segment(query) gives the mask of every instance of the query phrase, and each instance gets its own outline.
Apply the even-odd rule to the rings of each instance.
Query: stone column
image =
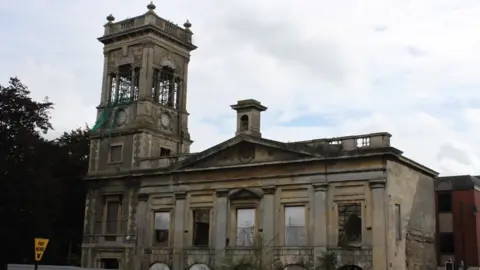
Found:
[[[146,231],[148,228],[147,223],[147,205],[149,194],[138,194],[138,201],[135,220],[136,222],[136,246],[135,261],[134,265],[135,269],[145,269],[143,260],[144,256],[144,250],[147,246],[146,237],[147,236]]]
[[[276,186],[267,186],[262,188],[264,194],[263,201],[263,210],[262,217],[263,221],[260,229],[262,229],[264,241],[269,246],[274,246],[276,235],[277,230],[275,224],[275,196]]]
[[[378,270],[387,270],[387,256],[386,233],[386,208],[385,185],[385,180],[376,180],[374,181],[370,181],[370,185],[372,192],[372,205],[373,209],[372,220],[372,261],[373,269]]]
[[[175,195],[174,223],[174,228],[172,228],[174,232],[174,236],[173,253],[173,269],[183,269],[183,258],[184,234],[185,226],[184,222],[185,214],[185,202],[186,192],[176,192]]]
[[[217,267],[221,266],[223,258],[225,258],[225,251],[226,243],[228,236],[227,230],[228,224],[228,197],[229,190],[218,190],[216,193],[217,197],[215,203],[215,224],[214,247],[216,256],[215,263]]]
[[[314,223],[313,242],[315,258],[315,265],[316,263],[316,258],[321,257],[323,252],[327,251],[328,242],[327,227],[328,229],[327,206],[327,192],[328,184],[325,182],[321,183],[313,183],[314,193],[314,202],[313,206],[314,218]]]
[[[153,42],[145,42],[143,45],[142,65],[140,70],[139,91],[139,101],[148,100],[152,100],[151,89],[152,84],[153,68],[152,64],[154,57],[154,46]]]
[[[108,70],[108,52],[104,52],[104,65],[103,69],[102,86],[101,95],[100,106],[105,105],[108,103],[109,94],[109,90],[110,90],[108,86],[109,84],[108,77],[109,79]]]

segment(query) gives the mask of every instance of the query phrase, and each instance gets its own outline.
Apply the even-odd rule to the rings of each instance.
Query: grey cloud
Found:
[[[262,21],[260,17],[250,13],[248,10],[237,10],[235,15],[228,17],[224,23],[230,32],[227,37],[231,42],[240,43],[247,45],[253,45],[258,51],[271,56],[279,60],[281,65],[297,65],[302,66],[316,75],[331,81],[342,81],[346,76],[346,68],[343,62],[342,55],[339,44],[332,40],[324,39],[318,39],[314,40],[303,38],[295,28],[290,23],[283,21],[270,22]],[[315,27],[312,27],[312,31],[315,31]]]
[[[438,160],[446,159],[451,159],[468,166],[472,164],[473,163],[468,156],[468,154],[466,151],[459,149],[448,143],[442,145],[437,156]]]

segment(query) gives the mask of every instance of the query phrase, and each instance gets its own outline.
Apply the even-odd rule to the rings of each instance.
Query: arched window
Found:
[[[297,265],[295,265],[291,264],[293,265],[288,265],[283,269],[286,270],[305,270],[305,268],[301,266]]]
[[[210,270],[210,268],[205,264],[196,264],[192,265],[189,269],[190,270]]]
[[[246,115],[242,115],[240,118],[240,131],[244,131],[248,130],[249,126],[249,117]]]
[[[169,266],[163,263],[155,263],[148,269],[151,270],[170,270]]]
[[[133,68],[130,64],[126,64],[118,67],[117,73],[111,73],[110,76],[109,89],[110,87],[110,103],[122,103],[132,101],[134,101],[138,99],[140,71],[140,68],[137,67]]]
[[[346,265],[342,266],[339,268],[337,269],[340,270],[364,270],[360,267],[355,265]]]
[[[177,109],[178,107],[178,94],[180,90],[181,80],[179,77],[175,76],[175,71],[172,67],[165,66],[160,69],[156,69],[154,70],[152,90],[152,96],[154,100],[162,105],[172,108]]]

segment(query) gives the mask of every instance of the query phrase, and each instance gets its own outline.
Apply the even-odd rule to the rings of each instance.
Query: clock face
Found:
[[[123,109],[121,109],[116,112],[116,122],[117,126],[121,126],[125,124],[127,120],[127,112]]]
[[[160,121],[162,126],[166,128],[170,126],[171,120],[169,115],[164,113],[161,116]]]

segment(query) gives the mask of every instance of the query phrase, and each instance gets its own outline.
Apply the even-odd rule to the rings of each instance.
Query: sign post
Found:
[[[40,238],[36,238],[34,239],[35,249],[34,248],[35,259],[34,270],[38,270],[38,264],[41,260],[48,244],[49,243],[49,239]]]

